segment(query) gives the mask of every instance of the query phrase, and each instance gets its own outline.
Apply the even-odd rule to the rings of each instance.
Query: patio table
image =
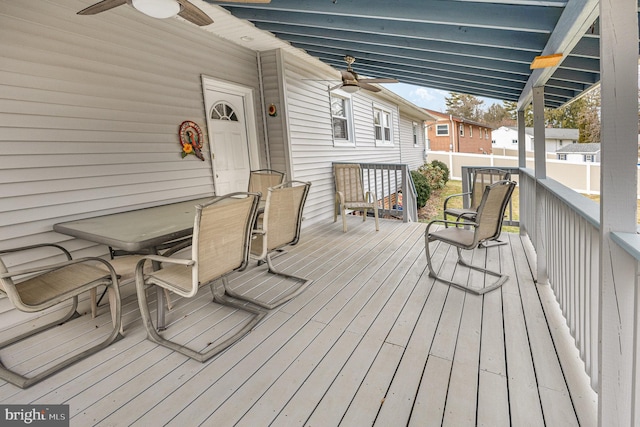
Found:
[[[57,232],[93,242],[102,244],[132,253],[141,254],[157,253],[157,247],[164,243],[191,235],[193,230],[196,206],[212,199],[209,197],[129,211],[54,224],[53,229]],[[162,290],[157,288],[157,308],[158,330],[164,330],[164,296]]]

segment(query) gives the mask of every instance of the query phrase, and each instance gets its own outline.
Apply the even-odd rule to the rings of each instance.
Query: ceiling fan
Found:
[[[342,83],[331,88],[328,90],[331,91],[340,88],[349,93],[356,93],[360,88],[374,92],[379,92],[381,89],[370,84],[371,83],[398,83],[398,79],[388,78],[368,78],[360,79],[357,73],[352,68],[352,64],[356,61],[353,56],[348,55],[343,58],[347,64],[347,69],[341,71],[342,79]]]
[[[162,19],[171,17],[177,15],[199,26],[205,26],[213,23],[213,21],[206,13],[187,0],[103,0],[78,12],[79,15],[92,15],[100,13],[122,5],[127,4],[133,7],[137,10],[151,17]],[[224,0],[228,2],[255,3],[268,3],[272,0]]]

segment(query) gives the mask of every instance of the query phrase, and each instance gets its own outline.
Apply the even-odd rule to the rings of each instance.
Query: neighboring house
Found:
[[[483,124],[431,110],[425,110],[436,119],[427,122],[428,149],[434,151],[447,151],[480,154],[486,154],[491,153],[492,129],[489,125]]]
[[[600,143],[576,143],[567,145],[555,151],[558,160],[564,160],[574,162],[600,162],[600,156],[601,148]]]
[[[16,247],[39,242],[61,243],[77,256],[106,255],[108,248],[51,231],[54,223],[247,189],[249,169],[272,168],[286,172],[287,178],[313,182],[306,206],[304,226],[332,219],[334,198],[332,161],[407,163],[414,169],[425,162],[424,122],[431,118],[425,111],[384,88],[378,93],[362,90],[352,94],[328,88],[340,82],[340,72],[218,8],[202,3],[216,24],[203,29],[181,19],[154,20],[125,5],[94,16],[75,15],[83,5],[75,0],[61,0],[54,2],[12,2],[0,18],[12,37],[1,38],[3,90],[0,94],[0,132],[3,149],[0,155],[0,247]],[[202,129],[203,161],[192,155],[182,158],[178,130],[183,121],[195,122]],[[10,307],[5,299],[0,300],[0,315]]]
[[[577,143],[579,138],[579,129],[545,128],[545,138],[546,152],[550,153],[554,153],[559,149],[567,145]],[[518,132],[516,127],[511,127],[503,126],[493,131],[492,146],[498,148],[517,148],[518,144]],[[534,133],[532,126],[525,128],[525,149],[528,151],[533,151]]]

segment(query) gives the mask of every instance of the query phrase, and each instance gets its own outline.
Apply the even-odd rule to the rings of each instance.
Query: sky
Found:
[[[445,97],[449,95],[448,91],[423,87],[402,83],[396,83],[392,84],[383,84],[381,85],[407,100],[420,107],[442,112],[444,112],[446,108],[445,103]],[[484,109],[495,103],[502,104],[501,101],[489,98],[479,97],[480,100],[484,101]]]

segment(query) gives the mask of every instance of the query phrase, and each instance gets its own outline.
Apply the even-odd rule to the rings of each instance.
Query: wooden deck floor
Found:
[[[327,223],[304,228],[301,243],[276,260],[283,269],[315,279],[309,288],[298,297],[270,313],[250,334],[207,363],[200,363],[146,340],[132,286],[124,287],[124,339],[25,391],[5,383],[0,383],[0,403],[69,403],[72,426],[198,426],[385,426],[509,426],[563,426],[596,424],[595,397],[586,386],[586,378],[547,288],[535,286],[525,247],[517,234],[502,235],[511,244],[473,251],[473,261],[501,269],[511,276],[503,288],[479,298],[428,278],[424,250],[424,224],[409,224],[383,219],[376,234],[371,220],[364,223],[354,216],[345,235],[340,224]],[[212,341],[210,336],[198,336],[206,323],[209,335],[233,321],[228,312],[215,308],[205,287],[194,300],[174,300],[175,307],[168,315],[168,334],[178,334],[203,346]],[[54,330],[36,344],[18,344],[0,353],[4,363],[29,369],[25,356],[56,348],[64,352],[82,327],[94,333],[108,328],[109,317],[105,306],[94,322],[85,316]],[[443,275],[482,285],[483,276],[455,266],[455,252],[440,244],[433,255]],[[247,290],[257,283],[276,283],[265,277],[264,268],[253,266],[233,276],[232,286]]]

